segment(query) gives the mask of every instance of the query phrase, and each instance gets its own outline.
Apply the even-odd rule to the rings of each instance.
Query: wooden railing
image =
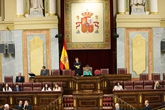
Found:
[[[151,109],[154,110],[165,110],[165,105],[161,105],[163,106],[158,106],[158,107]]]
[[[62,110],[63,108],[62,104],[63,106],[62,101],[62,97],[59,97],[59,98],[55,100],[40,110]],[[119,98],[118,97],[113,95],[114,94],[110,94],[110,95],[113,99],[114,100],[114,104],[117,103],[119,103],[121,108],[123,108],[125,110],[137,110],[135,107],[129,104],[123,100]],[[154,110],[156,110],[155,108]]]
[[[119,103],[120,107],[124,109],[125,110],[137,110],[135,107],[129,104],[123,100],[118,97],[114,95],[113,94],[113,98],[115,103]]]
[[[59,98],[55,100],[40,110],[62,110],[63,106],[62,108],[62,97],[59,97]]]

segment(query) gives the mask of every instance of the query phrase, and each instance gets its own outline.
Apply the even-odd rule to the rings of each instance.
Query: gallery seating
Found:
[[[0,86],[3,87],[4,85],[4,83],[2,82],[0,82]]]
[[[140,90],[138,89],[143,89],[143,81],[134,81],[134,87],[135,91],[136,89]]]
[[[32,91],[33,90],[32,86],[33,87],[31,82],[24,82],[23,85],[23,91]]]
[[[63,70],[62,71],[62,75],[72,75],[71,69],[65,70],[67,69]]]
[[[163,80],[165,80],[165,73],[163,73]]]
[[[127,74],[127,68],[118,68],[118,74]]]
[[[100,68],[101,74],[105,75],[103,74],[109,74],[109,68],[102,68],[101,70]]]
[[[151,89],[154,89],[154,84],[155,84],[155,81],[158,81],[161,87],[161,89],[164,89],[165,86],[165,80],[155,80],[155,81],[152,80],[145,80],[144,81],[143,80],[141,81],[141,80],[138,80],[138,81],[118,81],[119,82],[122,84],[122,82],[123,82],[123,85],[122,85],[124,90],[141,90],[141,89],[145,89],[145,90],[151,90]],[[115,85],[117,81],[113,81],[113,86],[115,86]]]
[[[13,84],[13,76],[4,76],[4,81],[5,83],[12,82]]]
[[[144,83],[144,89],[153,89],[154,87],[154,81],[152,80],[145,80]]]
[[[36,82],[34,83],[33,84],[33,91],[41,91],[42,89],[42,83],[40,82]]]
[[[140,80],[148,80],[148,74],[147,73],[144,73],[140,74]]]
[[[9,87],[13,90],[14,90],[15,85],[18,84],[19,86],[20,88],[21,86],[22,91],[41,91],[44,85],[47,84],[48,84],[48,86],[52,89],[55,83],[59,85],[59,87],[63,87],[63,83],[61,82],[33,82],[35,83],[29,82],[19,83],[13,82],[15,83],[7,83]],[[5,85],[5,83],[4,82],[0,82],[0,86],[3,88]]]
[[[98,69],[97,68],[94,72],[95,77],[96,76],[101,75],[101,71]]]
[[[124,89],[127,90],[132,90],[133,88],[133,81],[124,81]]]
[[[53,76],[60,75],[60,70],[58,69],[52,69],[51,72],[52,77]]]
[[[152,73],[152,80],[160,80],[160,73]]]
[[[75,74],[75,70],[72,70],[71,73],[73,77]]]

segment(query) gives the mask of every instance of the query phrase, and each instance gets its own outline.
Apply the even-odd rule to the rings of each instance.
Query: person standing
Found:
[[[79,58],[77,56],[75,59],[74,65],[75,75],[77,75],[81,76],[81,62],[79,62]]]
[[[47,70],[45,66],[42,66],[42,69],[40,73],[41,76],[48,76],[49,74],[49,70]]]
[[[149,103],[149,101],[147,100],[145,100],[145,106],[144,110],[151,110]]]
[[[24,82],[24,78],[21,74],[19,71],[18,76],[16,76],[16,82]]]

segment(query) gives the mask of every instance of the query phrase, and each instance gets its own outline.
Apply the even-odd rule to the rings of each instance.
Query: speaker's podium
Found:
[[[74,77],[74,81],[73,79],[75,86],[74,84],[75,90],[73,91],[74,99],[74,110],[102,110],[103,108],[102,104],[103,94],[102,90],[100,90],[102,85],[103,85],[103,76],[92,76],[90,77]]]

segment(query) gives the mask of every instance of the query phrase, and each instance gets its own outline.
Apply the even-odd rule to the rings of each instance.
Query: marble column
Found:
[[[16,13],[17,17],[23,17],[24,13],[24,0],[16,0],[16,6],[17,4],[16,9]]]
[[[56,13],[56,0],[49,0],[49,14],[50,16],[54,16]]]
[[[150,14],[157,14],[158,12],[158,1],[156,0],[150,0]]]
[[[125,14],[125,0],[118,0],[118,14]]]

